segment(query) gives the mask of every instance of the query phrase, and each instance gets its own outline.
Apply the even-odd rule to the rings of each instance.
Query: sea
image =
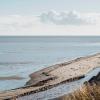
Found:
[[[55,64],[71,60],[76,58],[79,57],[95,54],[100,52],[100,36],[0,36],[0,77],[7,77],[14,76],[23,77],[23,79],[19,80],[0,80],[0,91],[8,90],[17,88],[25,86],[26,82],[30,79],[29,75],[32,73],[47,67]]]

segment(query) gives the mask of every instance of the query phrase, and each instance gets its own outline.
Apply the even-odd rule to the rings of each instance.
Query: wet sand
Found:
[[[0,80],[21,80],[25,78],[18,76],[8,76],[6,77],[0,77]]]
[[[30,76],[30,80],[27,82],[25,87],[20,88],[13,90],[6,91],[2,92],[0,92],[0,98],[2,99],[6,99],[14,97],[24,96],[27,95],[38,92],[47,90],[65,82],[72,82],[72,81],[80,79],[84,77],[87,73],[95,68],[100,66],[100,53],[99,53],[89,56],[77,58],[77,59],[62,63],[50,66],[51,67],[46,68],[31,74]]]

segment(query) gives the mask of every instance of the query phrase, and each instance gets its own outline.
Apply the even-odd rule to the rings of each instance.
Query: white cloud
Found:
[[[96,13],[80,13],[80,14],[76,12],[69,12],[65,13],[65,12],[60,13],[52,12],[54,13],[50,12],[45,14],[47,15],[46,16],[42,14],[42,16],[41,17],[35,16],[28,16],[14,15],[4,16],[0,16],[0,35],[99,35],[100,33],[100,14]],[[97,20],[97,22],[93,20],[96,18]],[[40,18],[43,21],[42,23],[40,20]],[[92,24],[95,22],[96,22],[96,24]],[[48,14],[49,18],[47,16]],[[45,24],[46,23],[48,24]],[[51,23],[53,24],[50,24]]]
[[[50,12],[43,13],[41,14],[40,19],[43,23],[52,23],[58,25],[83,25],[94,24],[94,21],[90,18],[92,17],[87,16],[83,16],[79,13],[75,11],[66,12],[62,12],[58,13],[54,11],[48,11]]]

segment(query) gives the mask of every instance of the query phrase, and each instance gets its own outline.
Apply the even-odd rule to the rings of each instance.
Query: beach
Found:
[[[8,98],[10,99],[15,97],[17,98],[18,96],[18,98],[32,94],[33,94],[53,88],[61,84],[64,84],[66,82],[70,83],[71,82],[84,78],[87,73],[96,68],[100,66],[100,53],[97,53],[97,54],[85,56],[85,57],[76,58],[76,59],[69,61],[58,64],[53,65],[36,72],[35,72],[31,74],[30,75],[30,79],[26,84],[24,87],[11,90],[7,91],[0,92],[0,99],[8,99]]]
[[[0,100],[54,100],[61,99],[65,98],[65,100],[75,100],[74,98],[76,95],[76,100],[83,100],[88,97],[93,99],[86,99],[87,100],[95,100],[95,97],[99,100],[100,96],[96,96],[100,94],[100,87],[100,29],[100,0],[86,0],[88,1],[82,0],[25,0],[1,0],[0,3]],[[84,90],[87,88],[95,88],[92,90]],[[85,95],[82,94],[85,93]]]
[[[83,76],[84,78],[84,75],[94,68],[100,65],[100,54],[97,54],[92,56],[86,57],[78,58],[74,60],[67,62],[66,62],[52,66],[48,68],[46,68],[42,70],[37,72],[30,75],[31,79],[29,82],[26,83],[29,85],[36,85],[36,87],[39,83],[41,84],[42,82],[42,80],[44,85],[49,85],[47,84],[51,85],[59,83],[63,81],[67,81],[65,80],[71,81],[68,79],[72,79],[72,81],[75,77],[79,77]]]

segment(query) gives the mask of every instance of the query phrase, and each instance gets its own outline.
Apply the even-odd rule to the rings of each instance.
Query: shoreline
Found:
[[[73,60],[66,62],[58,64],[53,65],[36,72],[31,74],[30,77],[31,79],[25,84],[27,85],[21,88],[19,88],[7,91],[0,92],[0,98],[8,99],[9,97],[9,99],[15,97],[19,97],[27,95],[34,93],[41,92],[39,91],[44,91],[48,89],[52,88],[60,84],[62,84],[66,82],[71,82],[75,80],[80,80],[78,79],[84,78],[85,74],[87,74],[87,73],[95,68],[100,65],[100,53],[98,53],[96,54],[84,57],[77,58]],[[77,72],[77,74],[74,73]],[[78,68],[79,66],[79,70]],[[72,72],[72,76],[71,74]],[[81,66],[83,67],[80,67]]]
[[[42,81],[47,81],[45,80],[49,81],[51,77],[51,80],[53,80],[57,79],[58,76],[56,75],[59,74],[60,71],[61,74],[59,75],[63,74],[63,71],[67,69],[68,69],[74,70],[72,72],[76,71],[79,69],[77,67],[75,70],[74,63],[75,63],[79,62],[79,64],[82,59],[83,61],[87,59],[88,60],[90,58],[100,55],[100,53],[97,53],[93,55],[89,55],[84,57],[79,57],[75,59],[65,62],[53,65],[43,69],[35,72],[29,75],[30,79],[26,84],[26,86],[29,85],[34,85]],[[80,73],[79,75],[70,76],[71,74],[71,72],[68,78],[66,79],[65,80],[69,79],[67,80],[74,78],[76,76],[77,77],[86,75],[84,74],[85,73],[87,73],[91,70],[92,70],[90,67],[89,65],[89,69],[88,67],[86,72],[83,72],[83,73],[83,74]],[[72,63],[74,65],[69,68],[64,69],[63,68],[67,66],[69,67]],[[82,63],[85,64],[81,66],[83,66],[83,68],[87,65],[89,64],[87,64],[85,65],[86,62]],[[80,63],[78,67],[80,67],[79,70],[81,67],[80,66],[82,65]],[[61,67],[63,70],[62,71],[61,73]],[[57,70],[58,68],[58,72],[54,70]],[[94,66],[93,68],[95,68]],[[69,71],[71,70],[67,70]],[[66,72],[68,71],[64,71]],[[66,73],[65,74],[66,77]],[[60,75],[59,77],[61,77]]]

